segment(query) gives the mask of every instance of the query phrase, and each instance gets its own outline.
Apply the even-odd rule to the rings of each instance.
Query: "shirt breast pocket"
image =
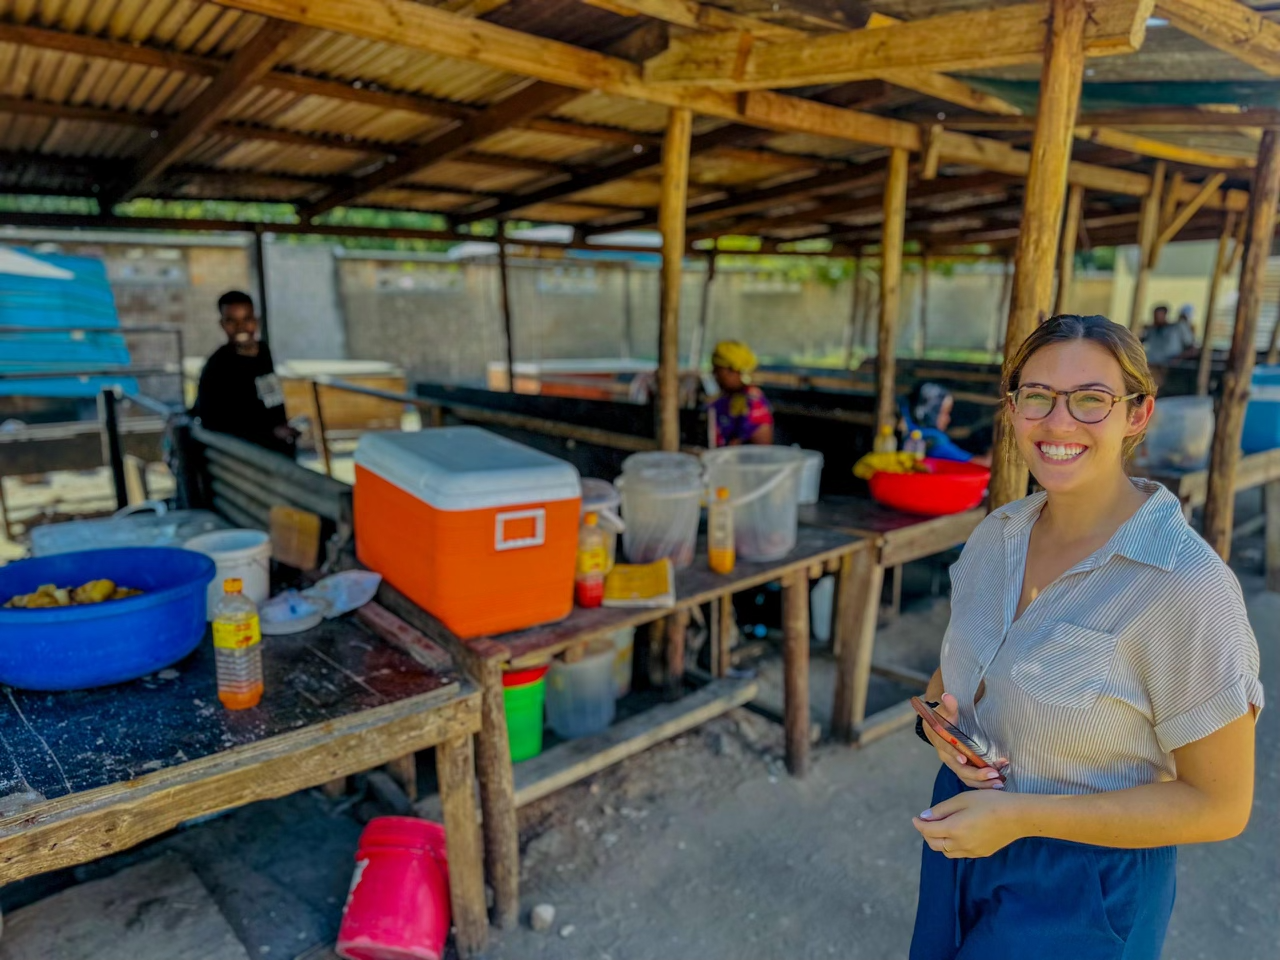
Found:
[[[1117,636],[1064,622],[1054,622],[1042,626],[1033,637],[1028,649],[1016,661],[1011,672],[1011,679],[1032,698],[1043,704],[1078,709],[1088,708],[1094,704],[1106,685],[1117,643]]]

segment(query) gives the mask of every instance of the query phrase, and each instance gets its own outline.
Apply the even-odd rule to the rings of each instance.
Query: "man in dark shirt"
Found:
[[[269,348],[257,340],[258,323],[252,299],[241,291],[229,291],[218,300],[220,323],[228,341],[210,356],[201,373],[195,406],[192,412],[208,430],[229,434],[290,457],[294,457],[297,432],[288,426],[282,387],[276,374]]]

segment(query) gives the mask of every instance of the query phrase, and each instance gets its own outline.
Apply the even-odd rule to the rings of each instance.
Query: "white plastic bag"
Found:
[[[325,619],[331,619],[356,609],[373,600],[382,579],[381,575],[375,572],[359,570],[348,570],[327,576],[308,589],[302,591],[303,596],[319,599],[328,604],[329,609],[325,613]]]

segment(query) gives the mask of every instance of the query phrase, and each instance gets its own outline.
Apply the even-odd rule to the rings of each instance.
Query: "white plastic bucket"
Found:
[[[803,505],[817,504],[819,498],[821,476],[824,464],[824,457],[821,452],[808,450],[800,450],[803,458],[797,491],[797,503]]]
[[[623,536],[624,548],[630,563],[648,563],[669,557],[676,569],[691,566],[694,557],[702,500],[705,490],[700,464],[695,457],[676,453],[645,452],[630,456],[623,464],[623,475],[614,483],[621,492],[623,515],[626,526]]]
[[[771,562],[782,558],[794,549],[797,535],[797,484],[803,461],[802,450],[787,447],[747,445],[717,449],[704,455],[710,489],[728,488],[734,513],[734,536],[737,555],[744,560]]]
[[[208,532],[193,538],[184,544],[186,549],[203,553],[213,559],[216,565],[216,574],[207,591],[208,618],[212,620],[216,603],[223,593],[223,581],[228,578],[240,578],[243,583],[243,594],[259,606],[269,598],[269,564],[271,556],[270,536],[267,532],[250,529],[231,529]]]

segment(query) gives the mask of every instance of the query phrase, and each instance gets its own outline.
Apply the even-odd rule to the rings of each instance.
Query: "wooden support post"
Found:
[[[1222,397],[1217,414],[1203,523],[1204,537],[1224,560],[1229,559],[1233,524],[1235,482],[1244,417],[1255,360],[1255,337],[1264,289],[1266,266],[1275,233],[1277,203],[1280,197],[1280,129],[1268,128],[1263,133],[1250,200],[1244,256],[1231,350],[1223,381]]]
[[[311,387],[314,415],[312,427],[313,441],[317,452],[320,456],[324,470],[326,476],[332,476],[330,453],[327,445],[326,432],[321,402],[320,388],[317,381],[311,380]]]
[[[725,594],[716,601],[718,607],[717,628],[714,640],[718,649],[718,677],[727,676],[731,665],[731,657],[732,639],[735,626],[735,614],[732,595]]]
[[[690,617],[689,610],[683,609],[674,612],[665,619],[666,629],[666,661],[665,694],[668,699],[676,699],[681,694],[685,669],[685,643]]]
[[[622,357],[626,359],[632,358],[634,347],[633,318],[633,310],[630,263],[623,261],[622,268],[623,314]]]
[[[465,960],[478,956],[486,947],[488,934],[483,881],[483,859],[475,807],[475,778],[471,735],[460,735],[441,742],[436,749],[437,772],[444,824],[448,840],[449,882],[453,919],[459,956]]]
[[[784,677],[784,714],[786,763],[789,773],[798,778],[805,777],[808,768],[810,740],[809,677],[809,586],[806,573],[802,570],[792,572],[783,583]]]
[[[1068,170],[1084,67],[1085,28],[1091,12],[1085,0],[1051,0],[1046,53],[1040,86],[1039,102],[1024,199],[1024,206],[1015,259],[1015,270],[1004,352],[1006,362],[1013,357],[1025,338],[1047,318],[1052,302],[1055,255],[1061,229]],[[1028,473],[1025,465],[998,456],[994,459],[989,498],[993,508],[1026,495]],[[1001,451],[1004,418],[998,418],[995,448]]]
[[[1161,201],[1166,171],[1165,161],[1158,161],[1152,176],[1150,192],[1143,198],[1140,211],[1138,256],[1129,321],[1130,329],[1139,333],[1145,318],[1144,312],[1149,276],[1160,226]]]
[[[832,721],[832,737],[839,741],[850,742],[865,717],[872,651],[874,644],[883,580],[883,567],[878,563],[879,546],[861,551],[853,557],[848,572],[842,570],[841,583],[837,599],[838,627],[841,637],[838,654]]]
[[[512,313],[510,300],[508,266],[505,241],[499,238],[498,253],[500,300],[504,333],[508,379],[508,391],[514,394],[516,390],[515,356]],[[500,238],[503,226],[499,224]]]
[[[255,312],[258,322],[258,334],[260,342],[269,346],[269,327],[265,247],[263,230],[259,228],[254,231],[255,268],[257,283],[258,299],[257,308]]]
[[[1237,215],[1233,210],[1227,214],[1218,242],[1213,271],[1210,282],[1205,312],[1197,374],[1197,395],[1208,396],[1213,354],[1212,337],[1213,319],[1222,282],[1225,277],[1231,257],[1229,253],[1231,239],[1235,231]]]
[[[500,930],[515,927],[519,911],[519,847],[512,765],[503,698],[501,664],[492,659],[475,662],[473,671],[482,689],[481,732],[476,738],[478,771],[484,824],[484,856],[487,877],[494,893],[493,922]]]
[[[928,281],[930,266],[928,252],[922,252],[921,264],[920,297],[917,337],[917,356],[923,358],[927,352],[928,342]]]
[[[709,312],[711,293],[716,271],[716,255],[713,251],[707,257],[707,270],[704,280],[701,298],[699,302],[699,310],[698,323],[693,336],[690,350],[689,363],[689,369],[696,371],[701,371],[701,358],[705,350],[709,320]]]
[[[1264,485],[1265,539],[1265,574],[1266,590],[1273,592],[1280,592],[1280,481],[1271,481]]]
[[[1070,187],[1059,250],[1058,271],[1058,284],[1052,314],[1055,316],[1066,312],[1066,305],[1073,279],[1078,230],[1082,216],[1084,188],[1077,184]]]
[[[387,763],[386,767],[389,774],[403,789],[407,798],[412,802],[418,799],[416,754],[410,753]]]
[[[892,426],[897,420],[895,385],[895,364],[898,317],[900,304],[902,260],[905,226],[906,192],[909,164],[908,150],[896,148],[891,151],[883,204],[884,213],[882,230],[880,303],[876,370],[877,388],[877,430],[886,425]]]
[[[674,107],[670,111],[664,144],[659,217],[659,225],[663,240],[661,274],[658,383],[658,438],[661,449],[674,452],[680,449],[679,405],[679,316],[682,261],[685,250],[685,225],[692,113],[687,107]]]
[[[841,369],[848,370],[852,363],[853,350],[858,337],[862,290],[861,279],[860,258],[856,255],[852,260],[851,287],[851,303],[849,319],[845,334]]]

